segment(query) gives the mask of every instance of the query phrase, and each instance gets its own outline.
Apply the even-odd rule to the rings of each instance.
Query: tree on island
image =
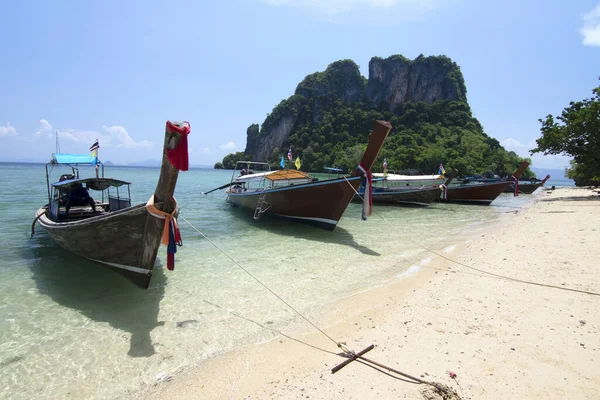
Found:
[[[537,141],[537,147],[531,150],[532,154],[541,152],[545,155],[552,154],[563,154],[573,157],[570,168],[566,168],[566,176],[575,181],[576,186],[600,185],[600,86],[593,89],[593,96],[577,102],[570,102],[570,106],[565,108],[559,116],[548,115],[544,120],[540,119],[542,136]]]

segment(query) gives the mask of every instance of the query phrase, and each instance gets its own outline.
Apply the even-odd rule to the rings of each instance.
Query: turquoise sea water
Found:
[[[0,398],[115,398],[140,389],[237,346],[269,340],[277,335],[249,321],[254,321],[292,335],[300,329],[310,329],[291,311],[180,219],[184,245],[177,253],[175,271],[163,269],[167,253],[161,248],[150,289],[139,289],[118,275],[63,251],[38,225],[35,237],[30,238],[30,226],[37,209],[47,202],[44,165],[0,164],[0,186],[4,195],[0,198],[0,375]],[[329,232],[305,225],[266,218],[256,221],[248,214],[228,205],[221,190],[206,196],[199,194],[229,181],[232,171],[195,169],[181,173],[175,194],[181,207],[181,214],[221,248],[264,283],[309,317],[334,301],[402,277],[409,268],[419,265],[432,256],[409,240],[407,236],[438,251],[465,240],[468,235],[481,230],[505,213],[522,207],[531,201],[531,196],[512,197],[505,193],[489,207],[435,204],[428,208],[375,207],[373,216],[366,222],[360,219],[361,205],[351,203],[336,230]],[[106,167],[106,176],[133,182],[131,195],[134,204],[145,202],[153,192],[159,172],[158,168]],[[82,169],[82,176],[90,175],[91,170]]]

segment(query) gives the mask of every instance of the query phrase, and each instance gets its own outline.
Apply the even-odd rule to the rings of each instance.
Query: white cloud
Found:
[[[40,125],[42,129],[49,130],[53,129],[52,128],[51,124],[46,120],[45,119],[41,119],[40,121]]]
[[[600,46],[600,3],[595,8],[587,13],[583,17],[583,26],[580,30],[580,32],[583,37],[583,44],[589,46]]]
[[[113,139],[117,148],[151,148],[155,143],[147,140],[136,141],[130,136],[126,129],[122,126],[110,126],[112,127],[103,126],[103,129],[110,135],[111,143]]]
[[[418,11],[427,10],[432,8],[433,4],[436,0],[264,0],[267,4],[275,6],[290,6],[314,9],[329,15],[333,15],[346,13],[354,11],[369,10],[379,10],[400,8],[407,12],[411,10]]]
[[[232,141],[228,141],[227,143],[223,145],[219,145],[219,148],[223,150],[234,150],[236,147],[235,143]]]
[[[39,120],[40,126],[38,129],[35,133],[35,137],[39,137],[43,134],[47,134],[49,137],[51,136],[52,126],[47,120],[43,119]]]
[[[152,148],[155,143],[147,140],[135,141],[123,126],[109,126],[103,125],[103,131],[95,131],[68,129],[59,131],[59,139],[62,139],[90,146],[97,138],[101,147],[102,148],[109,148],[113,147],[117,148],[134,149]]]
[[[16,130],[10,123],[6,123],[5,125],[0,125],[0,137],[16,136],[17,135],[17,131]]]
[[[571,159],[570,157],[561,155],[545,155],[538,153],[532,155],[528,152],[537,146],[534,138],[527,143],[524,143],[514,138],[510,137],[499,142],[507,151],[513,151],[520,156],[524,158],[531,158],[533,167],[553,169],[561,169],[568,166]]]
[[[518,154],[522,156],[521,153],[527,153],[531,149],[535,147],[535,140],[531,140],[528,144],[523,143],[517,139],[510,137],[501,141],[500,143],[505,149],[509,151],[513,151]]]

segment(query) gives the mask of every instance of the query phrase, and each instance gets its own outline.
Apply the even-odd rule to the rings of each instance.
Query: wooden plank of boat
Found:
[[[475,184],[468,184],[452,186],[449,186],[447,190],[447,199],[441,199],[439,201],[457,203],[465,203],[485,205],[491,204],[504,190],[512,185],[512,181],[498,181],[500,182],[495,182]],[[529,162],[524,161],[514,175],[517,178],[523,173],[529,164]]]
[[[238,190],[229,189],[227,193],[229,202],[255,212],[258,216],[265,215],[275,216],[312,224],[329,230],[333,230],[349,204],[360,184],[361,174],[357,168],[350,177],[344,177],[313,182],[282,186],[275,186],[264,189],[260,188],[254,189]],[[362,158],[361,163],[365,169],[370,170],[381,148],[391,129],[391,125],[385,121],[375,121],[373,130],[369,138],[369,142]]]
[[[161,243],[165,221],[150,214],[147,208],[147,204],[143,203],[111,212],[94,213],[87,218],[56,220],[50,219],[48,206],[41,207],[37,213],[39,223],[61,247],[77,255],[107,267],[118,272],[142,288],[147,288],[151,279],[158,250]],[[158,181],[154,194],[154,207],[160,212],[177,215],[177,205],[173,196],[178,176],[178,170],[169,159],[168,153],[174,154],[178,153],[180,157],[185,157],[185,167],[181,170],[187,170],[187,137],[190,125],[186,122],[166,122],[162,164]]]

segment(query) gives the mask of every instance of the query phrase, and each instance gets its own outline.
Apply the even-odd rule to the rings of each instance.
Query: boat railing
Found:
[[[260,162],[241,160],[243,161],[237,161],[233,171],[230,182],[232,187],[230,190],[235,192],[236,190],[243,191],[248,190],[249,188],[265,190],[265,184],[270,184],[270,182],[264,178],[264,174],[271,172],[270,164],[264,162]],[[248,179],[247,181],[239,182],[234,182],[239,178],[245,176],[253,175],[256,174],[256,179]],[[263,174],[263,176],[257,175],[259,174]]]
[[[130,186],[131,185],[127,184],[127,197],[121,196],[119,193],[119,187],[117,186],[115,187],[116,191],[116,195],[112,194],[109,186],[106,190],[109,204],[109,209],[111,212],[126,208],[131,207],[131,201]],[[104,199],[104,190],[102,193],[102,199]]]
[[[110,195],[108,196],[109,204],[109,209],[111,212],[130,207],[131,205],[131,200],[117,197]]]

